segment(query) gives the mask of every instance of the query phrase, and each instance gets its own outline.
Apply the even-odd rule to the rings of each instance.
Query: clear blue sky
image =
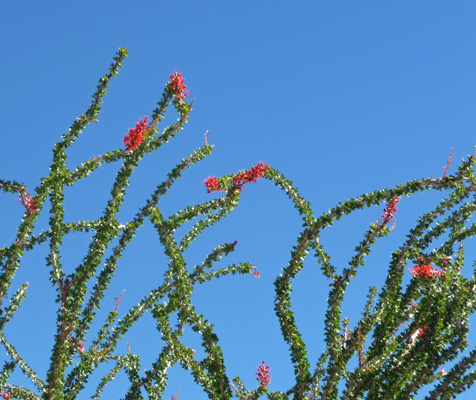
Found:
[[[3,1],[0,7],[0,129],[3,143],[0,161],[0,178],[23,181],[31,191],[48,172],[53,146],[78,115],[87,109],[99,77],[105,73],[118,47],[126,46],[130,54],[117,78],[112,82],[97,124],[88,128],[69,152],[68,165],[72,167],[83,160],[123,146],[122,137],[142,117],[150,115],[173,68],[182,72],[195,103],[190,122],[176,140],[143,163],[132,183],[122,216],[127,222],[173,165],[203,144],[203,133],[208,130],[215,149],[212,156],[188,171],[161,205],[166,215],[208,198],[202,182],[208,176],[229,174],[263,161],[285,173],[312,204],[317,215],[350,197],[417,178],[441,175],[451,146],[454,150],[453,172],[462,157],[472,153],[476,140],[476,4],[472,2],[410,1],[387,2],[367,1],[100,1]],[[259,267],[260,281],[248,276],[228,277],[197,289],[195,297],[199,311],[214,323],[226,358],[230,378],[239,375],[249,387],[255,386],[254,373],[262,359],[271,365],[271,390],[288,390],[294,373],[273,312],[273,281],[286,264],[302,223],[283,194],[267,181],[245,187],[241,207],[189,249],[190,265],[197,263],[216,245],[237,240],[236,252],[223,262],[250,261]],[[40,374],[46,372],[55,324],[54,297],[44,260],[48,247],[44,245],[23,259],[23,266],[15,278],[15,284],[30,281],[29,295],[8,332],[14,345]],[[154,230],[145,225],[125,255],[104,303],[102,316],[115,305],[113,297],[127,289],[119,310],[125,312],[161,281],[166,261]],[[343,312],[354,324],[359,318],[369,284],[382,285],[391,251],[398,247],[417,216],[441,198],[438,193],[401,201],[395,231],[377,248],[355,281]],[[322,321],[325,310],[327,284],[311,256],[302,275],[296,280],[293,303],[313,363],[322,351]],[[67,219],[98,219],[105,204],[116,168],[107,165],[66,193]],[[322,238],[337,265],[344,267],[369,224],[379,218],[383,210],[376,208],[362,212],[337,225]],[[127,340],[148,369],[162,346],[150,314],[118,347],[125,352]],[[11,242],[24,211],[13,194],[0,196],[0,246]],[[205,400],[206,396],[178,366],[172,371],[166,399],[181,387],[181,399]],[[86,240],[65,241],[65,262],[72,271],[85,254]],[[105,391],[105,398],[119,398],[127,384],[121,378]],[[191,335],[188,342],[199,351],[199,341]],[[474,398],[475,388],[465,394],[460,399]],[[45,213],[38,221],[43,228],[49,216]],[[466,273],[471,274],[470,256]]]

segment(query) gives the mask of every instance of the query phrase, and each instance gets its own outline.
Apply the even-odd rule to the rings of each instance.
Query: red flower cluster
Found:
[[[232,182],[233,186],[233,189],[239,188],[240,190],[244,184],[251,182],[256,182],[258,178],[264,177],[265,172],[271,167],[261,162],[255,167],[253,167],[246,171],[241,172],[234,177]]]
[[[5,400],[11,400],[11,394],[6,392],[7,391],[3,391],[1,392],[0,393],[0,397],[1,397]]]
[[[266,387],[270,384],[271,380],[271,377],[269,373],[270,371],[270,367],[265,365],[265,361],[262,361],[262,363],[258,368],[256,375],[257,375],[257,378],[256,378],[259,383],[261,387]]]
[[[83,342],[79,342],[78,344],[77,342],[78,348],[79,353],[83,353],[84,351],[84,344]],[[72,344],[74,340],[73,337],[70,336],[69,339]]]
[[[18,199],[25,207],[27,215],[28,214],[32,214],[37,212],[36,201],[32,198],[30,194],[25,194],[24,192],[20,192],[20,195]]]
[[[442,276],[440,275],[444,274],[444,269],[440,271],[432,267],[431,264],[426,264],[428,265],[423,264],[424,260],[423,256],[419,259],[421,260],[421,264],[415,265],[414,268],[408,270],[412,273],[413,276],[420,276],[418,277],[433,279],[431,278]]]
[[[382,217],[382,225],[384,225],[388,223],[394,218],[394,215],[392,215],[398,211],[397,207],[396,207],[400,200],[395,196],[394,196],[391,201],[387,203],[387,207],[384,210],[384,214],[380,217]]]
[[[207,190],[207,193],[211,193],[213,191],[218,191],[220,190],[219,187],[218,179],[215,177],[208,177],[204,182],[206,186]]]
[[[271,167],[261,162],[255,167],[253,167],[246,171],[241,172],[236,175],[233,179],[231,188],[232,190],[239,189],[241,190],[244,184],[251,182],[256,182],[258,178],[263,178],[266,171]],[[218,179],[212,176],[207,178],[204,182],[206,186],[208,193],[215,191],[220,191]]]
[[[141,142],[145,139],[147,133],[147,129],[148,117],[143,120],[142,119],[137,123],[135,128],[130,129],[128,134],[124,136],[124,143],[126,147],[127,151],[133,150],[139,146]]]
[[[421,337],[425,335],[429,328],[425,326],[426,327],[419,328],[417,332],[418,332],[418,337]]]
[[[190,92],[186,91],[187,87],[184,83],[185,79],[183,78],[181,73],[177,73],[175,70],[172,75],[170,75],[171,80],[172,80],[169,87],[172,90],[179,100],[181,100],[186,97],[189,93]]]

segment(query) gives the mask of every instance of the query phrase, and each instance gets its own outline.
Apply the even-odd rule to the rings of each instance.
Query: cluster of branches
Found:
[[[309,204],[279,171],[262,164],[247,171],[205,181],[208,189],[224,192],[222,197],[190,206],[169,217],[162,215],[159,202],[186,169],[211,154],[213,147],[207,143],[178,163],[155,189],[130,221],[121,223],[117,218],[133,172],[143,158],[169,142],[187,122],[193,102],[186,102],[182,75],[174,73],[148,123],[142,120],[126,139],[126,149],[118,149],[90,159],[73,168],[66,168],[67,150],[90,123],[97,121],[101,103],[111,79],[116,76],[128,52],[121,47],[107,75],[101,78],[91,104],[55,146],[49,175],[42,179],[31,196],[23,183],[0,180],[0,189],[8,193],[18,193],[26,210],[13,243],[0,249],[0,340],[8,357],[0,371],[0,397],[7,399],[75,399],[80,395],[92,373],[103,363],[113,366],[102,379],[92,398],[99,399],[104,389],[120,371],[125,371],[131,383],[125,399],[162,398],[170,369],[177,364],[189,371],[211,399],[257,399],[263,395],[273,399],[409,399],[426,385],[433,385],[427,399],[449,399],[470,387],[476,377],[471,368],[476,362],[476,348],[467,352],[468,321],[475,308],[476,273],[468,280],[461,273],[465,256],[463,242],[475,234],[476,224],[466,224],[475,210],[476,179],[474,173],[475,154],[463,161],[455,174],[433,179],[418,179],[396,187],[366,194],[339,204],[319,217],[315,217]],[[238,206],[243,185],[261,177],[272,181],[289,197],[303,220],[303,230],[292,250],[289,264],[276,279],[275,309],[284,339],[288,344],[296,382],[289,390],[269,392],[269,370],[260,366],[257,389],[246,388],[239,378],[228,379],[223,353],[211,323],[196,311],[190,298],[196,285],[230,274],[257,273],[248,262],[213,270],[214,263],[234,250],[235,243],[223,243],[215,248],[190,273],[183,253],[196,238]],[[27,294],[28,283],[12,288],[13,279],[24,253],[45,242],[50,246],[46,261],[57,298],[57,328],[46,377],[40,377],[9,341],[4,331]],[[110,312],[92,342],[86,347],[84,342],[124,251],[146,219],[155,227],[168,260],[163,282],[119,318],[118,307]],[[346,290],[378,239],[389,235],[398,198],[427,190],[439,190],[447,196],[432,210],[421,217],[404,242],[393,254],[384,286],[380,291],[371,286],[361,320],[352,328],[341,311]],[[325,350],[312,367],[291,307],[292,284],[310,253],[314,254],[324,277],[330,284],[325,324]],[[93,221],[65,222],[64,189],[85,178],[105,163],[121,163],[101,218]],[[322,231],[344,216],[358,210],[384,203],[388,205],[381,220],[371,224],[346,268],[339,272],[319,240]],[[120,353],[116,346],[129,330],[148,310],[154,317],[165,345],[153,364],[142,374],[140,357],[132,352]],[[65,274],[60,251],[65,235],[90,231],[94,233],[83,261],[69,275]],[[193,350],[181,341],[186,327],[201,335],[205,358],[197,360]],[[178,121],[160,131],[158,126],[170,105],[178,112]],[[49,203],[49,229],[33,234],[38,217],[46,208],[47,199]],[[10,382],[12,374],[18,368],[35,386],[29,389]],[[413,278],[406,288],[402,283],[408,263],[415,265]],[[177,237],[177,228],[191,221],[193,226],[181,237]],[[438,239],[443,242],[437,249],[429,250],[429,245]],[[440,368],[450,361],[453,366],[447,373]],[[171,325],[171,314],[177,315],[177,324]]]

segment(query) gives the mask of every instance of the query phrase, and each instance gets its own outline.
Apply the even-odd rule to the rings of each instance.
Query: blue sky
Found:
[[[140,118],[150,115],[172,70],[182,71],[192,97],[196,99],[188,126],[169,146],[144,161],[133,180],[121,217],[127,222],[169,170],[181,159],[203,144],[203,132],[210,131],[209,142],[215,145],[213,155],[187,172],[161,204],[166,215],[209,198],[201,181],[208,176],[229,174],[263,161],[283,172],[312,204],[316,216],[349,197],[423,177],[441,177],[451,146],[454,150],[453,172],[462,158],[474,151],[476,118],[476,4],[465,0],[456,5],[438,1],[409,2],[219,1],[66,2],[29,0],[19,3],[4,1],[0,7],[0,102],[3,149],[0,164],[1,178],[24,182],[31,191],[48,172],[52,147],[79,114],[87,109],[99,77],[105,73],[118,47],[126,46],[130,54],[117,78],[113,80],[97,124],[89,127],[69,152],[68,166],[123,146],[122,137]],[[252,388],[256,368],[263,359],[270,363],[273,379],[270,390],[287,390],[292,382],[292,367],[273,312],[273,281],[287,261],[300,229],[300,219],[283,194],[267,181],[246,187],[239,209],[197,242],[188,255],[192,266],[220,243],[238,241],[236,251],[225,262],[249,261],[258,265],[262,279],[236,275],[199,288],[194,296],[201,313],[214,322],[228,365],[229,377],[238,375]],[[54,298],[44,261],[47,245],[26,256],[14,283],[30,282],[29,295],[14,321],[15,346],[40,373],[47,369],[52,335],[55,329]],[[160,280],[166,261],[152,227],[145,226],[127,251],[103,306],[104,313],[115,306],[113,298],[126,289],[120,311],[131,307]],[[398,247],[417,217],[440,199],[441,193],[431,193],[401,200],[395,231],[374,251],[350,291],[343,313],[356,323],[361,312],[369,284],[382,285],[391,251]],[[322,350],[322,320],[325,310],[327,285],[311,257],[295,284],[293,305],[313,362]],[[99,218],[117,169],[107,165],[66,193],[66,217],[72,220]],[[336,264],[344,267],[370,222],[377,220],[383,211],[376,207],[348,217],[322,236]],[[160,349],[160,340],[150,315],[126,338],[148,367]],[[11,242],[24,211],[14,195],[0,196],[1,246]],[[207,398],[193,382],[188,373],[176,368],[172,371],[166,399],[181,387],[181,400]],[[65,259],[72,271],[84,255],[87,239],[65,241]],[[119,398],[125,385],[120,379],[107,392],[111,398]],[[45,212],[38,229],[46,225],[48,216]],[[472,398],[468,391],[461,399]]]

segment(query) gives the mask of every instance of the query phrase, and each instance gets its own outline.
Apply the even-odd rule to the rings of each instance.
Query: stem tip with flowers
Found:
[[[147,133],[147,129],[148,117],[144,117],[146,118],[142,119],[137,123],[135,128],[131,128],[128,133],[124,137],[124,142],[127,151],[135,149],[143,142],[146,137]]]
[[[185,79],[182,77],[182,73],[179,73],[175,71],[170,75],[171,80],[170,85],[171,86],[169,86],[172,92],[174,93],[178,100],[183,100],[189,93],[190,92],[186,91],[187,87],[184,83]]]
[[[261,387],[267,387],[271,382],[270,370],[270,366],[266,365],[265,366],[265,361],[262,361],[261,365],[258,367],[256,375],[257,375],[256,379]]]

